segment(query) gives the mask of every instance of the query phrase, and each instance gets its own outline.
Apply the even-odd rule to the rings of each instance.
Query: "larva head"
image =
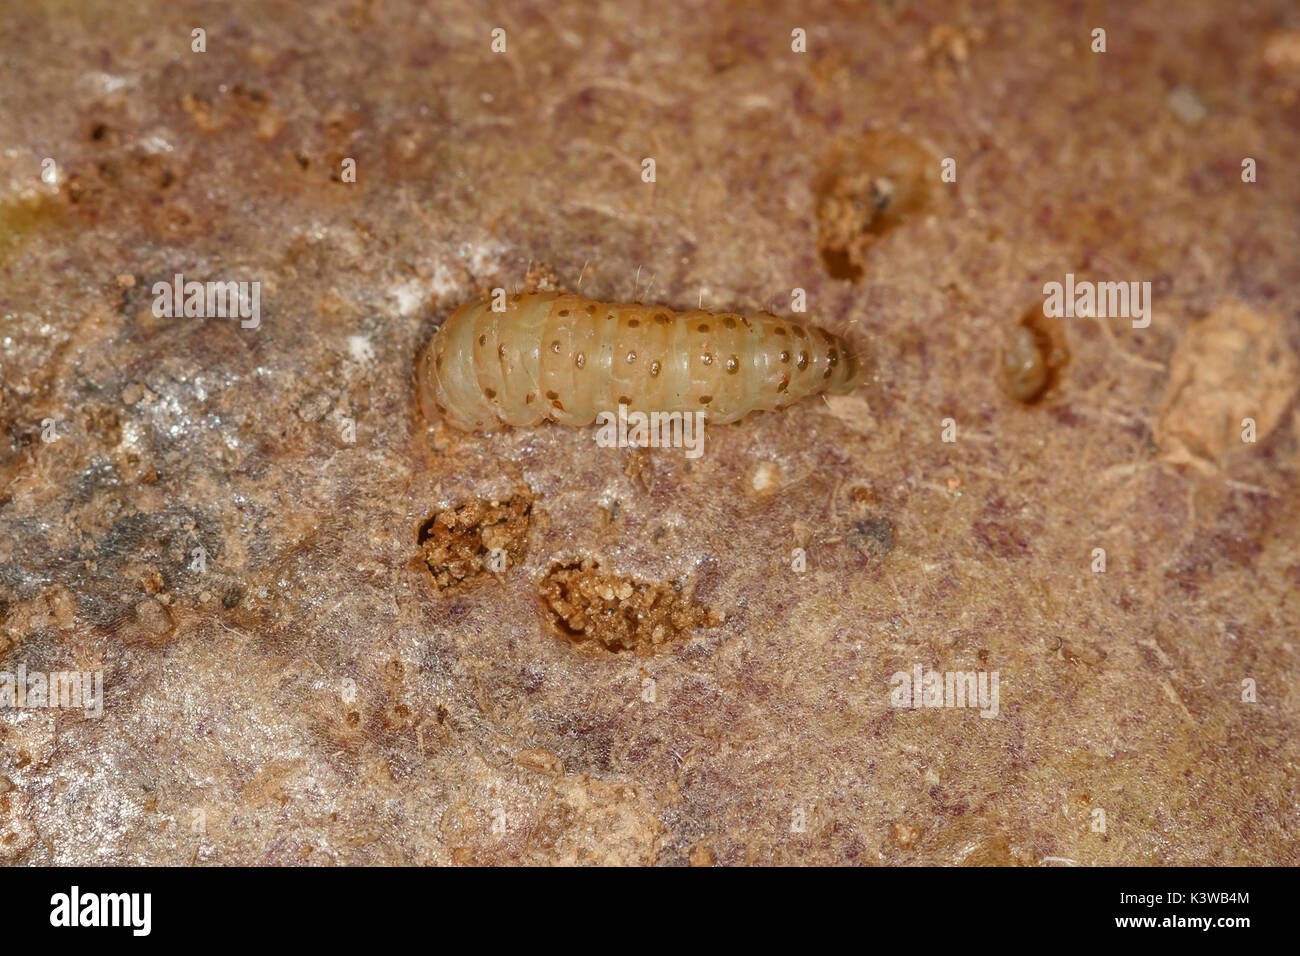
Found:
[[[437,393],[437,384],[434,374],[433,363],[435,356],[434,344],[431,340],[419,353],[415,365],[416,393],[419,410],[427,421],[432,422],[441,416],[437,408],[440,404]]]
[[[850,392],[861,384],[863,376],[863,364],[856,349],[846,340],[839,336],[833,336],[837,360],[832,365],[827,391],[832,394],[842,394]]]

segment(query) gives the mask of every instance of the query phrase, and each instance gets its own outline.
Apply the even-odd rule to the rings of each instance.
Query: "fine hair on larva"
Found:
[[[599,413],[626,405],[631,412],[704,412],[709,423],[731,423],[753,411],[783,408],[813,394],[849,392],[857,383],[860,363],[843,338],[816,327],[764,313],[748,315],[699,311],[677,312],[661,306],[598,302],[574,294],[540,292],[505,297],[505,311],[493,311],[491,299],[464,304],[453,312],[421,352],[416,367],[419,404],[427,419],[438,417],[465,431],[536,425],[548,419],[573,427],[590,424]]]

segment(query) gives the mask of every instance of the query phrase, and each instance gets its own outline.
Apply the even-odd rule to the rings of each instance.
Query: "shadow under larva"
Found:
[[[568,293],[540,292],[508,297],[503,311],[493,311],[490,300],[473,301],[456,309],[420,353],[416,368],[419,404],[426,418],[440,417],[461,430],[492,430],[507,426],[532,426],[547,420],[574,426],[588,425],[601,413],[625,405],[629,411],[675,413],[704,412],[710,424],[733,423],[753,411],[783,408],[813,394],[850,392],[858,383],[860,363],[843,338],[822,329],[768,314],[677,312],[663,306],[599,302]]]

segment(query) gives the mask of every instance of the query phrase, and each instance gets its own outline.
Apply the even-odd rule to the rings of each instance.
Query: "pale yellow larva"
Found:
[[[843,339],[824,330],[767,314],[745,315],[696,311],[680,313],[658,306],[597,302],[576,295],[546,292],[509,297],[504,312],[494,312],[488,299],[457,308],[423,349],[417,364],[419,402],[426,417],[440,416],[462,431],[534,425],[547,419],[574,426],[590,424],[600,412],[626,405],[631,412],[705,412],[710,423],[730,423],[755,410],[782,408],[816,392],[846,392],[856,385],[858,361]]]

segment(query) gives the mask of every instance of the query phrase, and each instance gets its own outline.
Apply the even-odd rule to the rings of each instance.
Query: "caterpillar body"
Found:
[[[598,302],[570,294],[543,292],[508,297],[505,312],[492,311],[490,299],[469,303],[456,309],[422,350],[416,365],[419,403],[428,420],[437,415],[461,430],[489,430],[507,426],[531,426],[548,419],[574,427],[591,423],[600,412],[626,405],[630,411],[663,412],[703,411],[710,423],[730,423],[755,410],[781,408],[819,392],[845,393],[856,385],[859,364],[844,340],[833,333],[768,314],[677,312],[659,306]]]

